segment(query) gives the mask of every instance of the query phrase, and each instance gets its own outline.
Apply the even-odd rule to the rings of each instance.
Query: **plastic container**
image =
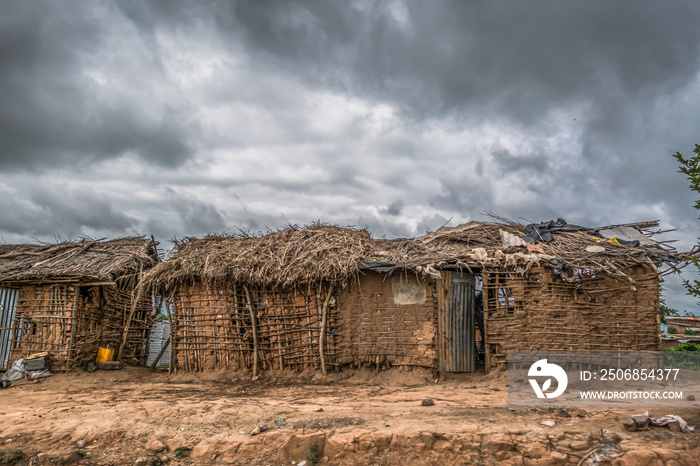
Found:
[[[25,361],[25,371],[40,371],[48,369],[48,356],[37,357],[39,358],[27,359]]]
[[[112,349],[100,347],[99,346],[96,361],[98,363],[102,362],[111,361],[113,360],[114,352],[114,350]]]

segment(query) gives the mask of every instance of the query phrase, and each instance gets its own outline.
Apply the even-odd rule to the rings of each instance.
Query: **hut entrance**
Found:
[[[439,285],[438,300],[438,367],[440,371],[453,372],[474,372],[476,368],[475,292],[475,275],[443,271]]]

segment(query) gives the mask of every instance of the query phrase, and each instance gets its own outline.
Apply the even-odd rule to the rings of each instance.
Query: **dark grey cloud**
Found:
[[[94,235],[106,231],[122,236],[132,233],[137,220],[117,208],[107,194],[88,188],[65,189],[59,185],[53,186],[39,186],[31,187],[29,192],[22,195],[9,186],[0,184],[0,204],[3,214],[0,218],[0,230],[13,234],[20,234],[41,237],[71,238],[81,235]]]
[[[527,154],[518,156],[512,154],[507,150],[497,150],[492,153],[495,162],[500,170],[505,173],[511,173],[521,171],[531,171],[537,174],[545,172],[548,168],[547,158],[542,155],[535,155]]]
[[[695,1],[678,2],[671,8],[660,10],[656,5],[627,1],[603,4],[580,1],[557,5],[527,2],[507,6],[493,3],[477,4],[466,2],[376,2],[336,4],[320,1],[239,2],[219,4],[217,22],[223,34],[242,34],[250,53],[305,79],[348,91],[366,93],[376,99],[390,99],[403,109],[419,117],[472,108],[505,118],[515,118],[531,124],[554,105],[595,99],[602,115],[624,100],[638,96],[650,88],[673,89],[693,78],[697,69],[700,33],[694,26],[700,17],[700,8]],[[601,121],[602,129],[612,129]],[[478,115],[459,115],[470,119]]]
[[[116,208],[108,195],[102,192],[97,192],[89,188],[80,188],[65,190],[58,186],[36,188],[30,198],[32,202],[49,215],[50,221],[45,222],[45,227],[49,232],[52,226],[57,226],[58,231],[63,231],[72,236],[88,228],[96,231],[105,230],[126,233],[136,223],[135,219]]]
[[[5,6],[0,29],[0,137],[3,141],[0,158],[4,170],[60,166],[72,163],[82,164],[132,153],[144,161],[161,165],[180,163],[194,151],[190,137],[198,129],[180,109],[164,107],[153,102],[135,101],[131,93],[143,83],[144,75],[154,78],[150,86],[158,87],[158,80],[166,80],[157,69],[142,69],[144,57],[134,59],[114,57],[112,48],[115,37],[110,37],[108,31],[127,40],[131,31],[116,28],[106,16],[112,9],[107,5],[90,4],[75,8],[59,2],[13,2]],[[99,79],[107,80],[108,84],[100,84]],[[120,76],[119,80],[111,80],[116,75]]]
[[[398,216],[401,212],[405,204],[403,200],[397,199],[385,207],[379,210],[383,213],[385,213],[391,216]]]
[[[440,208],[450,211],[457,212],[464,215],[476,214],[488,210],[492,210],[495,204],[494,194],[492,185],[484,179],[473,175],[470,169],[465,169],[443,174],[439,179],[441,187],[440,193],[433,196],[429,201],[429,205],[436,208]]]
[[[197,196],[180,193],[170,187],[165,187],[166,194],[169,198],[170,207],[179,215],[181,222],[180,228],[185,232],[195,232],[192,234],[204,234],[214,232],[219,232],[227,230],[227,224],[224,218],[224,214],[212,205],[200,200]]]

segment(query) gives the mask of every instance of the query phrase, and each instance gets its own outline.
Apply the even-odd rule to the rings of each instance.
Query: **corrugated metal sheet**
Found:
[[[151,332],[149,354],[147,361],[147,365],[152,365],[155,359],[170,335],[170,326],[168,321],[164,320],[158,320],[154,322]],[[158,362],[158,366],[168,366],[170,362],[170,344],[168,346]]]
[[[439,370],[450,372],[472,372],[476,370],[475,328],[474,301],[474,277],[464,274],[444,272],[438,288],[438,346]]]
[[[10,364],[9,357],[11,348],[12,336],[12,327],[17,305],[17,298],[18,292],[15,290],[0,288],[0,370],[4,370],[8,369]]]

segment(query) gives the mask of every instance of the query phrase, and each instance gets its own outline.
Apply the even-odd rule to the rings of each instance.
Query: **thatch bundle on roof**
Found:
[[[225,235],[212,235],[202,238],[187,238],[177,244],[177,250],[173,257],[145,274],[143,281],[153,287],[170,287],[197,279],[213,284],[240,283],[257,284],[265,286],[286,288],[302,283],[339,282],[348,279],[357,273],[359,263],[370,259],[375,244],[366,230],[320,225],[303,228],[291,226],[283,230],[259,236],[239,234]]]
[[[83,240],[75,242],[65,242],[57,244],[31,245],[23,244],[19,245],[7,244],[0,245],[0,282],[51,281],[117,281],[136,280],[139,273],[155,264],[159,260],[153,241],[140,237],[132,237],[105,241],[93,241]]]

